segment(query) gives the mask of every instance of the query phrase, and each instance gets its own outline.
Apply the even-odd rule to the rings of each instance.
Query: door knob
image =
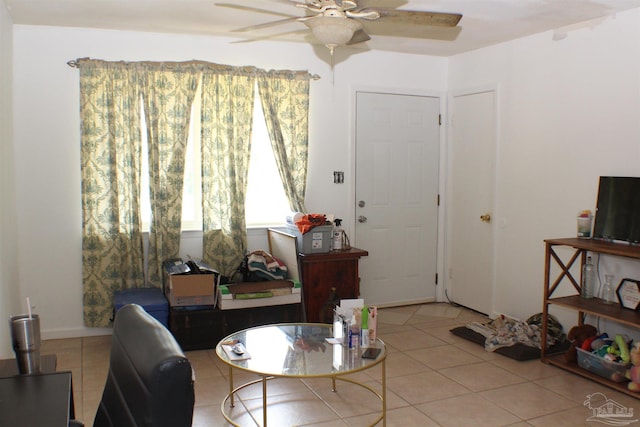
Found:
[[[365,223],[367,221],[367,217],[360,215],[362,216],[358,216],[357,220],[361,223]]]
[[[480,216],[480,220],[484,222],[491,222],[491,217],[490,213],[486,213],[486,214]]]

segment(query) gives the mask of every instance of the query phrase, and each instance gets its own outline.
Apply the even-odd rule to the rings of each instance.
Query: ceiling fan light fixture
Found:
[[[362,28],[362,25],[356,20],[344,17],[328,16],[318,16],[303,22],[312,30],[313,35],[323,44],[331,49],[340,46],[346,45],[353,37],[354,33]]]

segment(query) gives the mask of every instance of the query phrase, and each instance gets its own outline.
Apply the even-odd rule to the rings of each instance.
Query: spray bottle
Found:
[[[341,227],[341,219],[336,218],[334,221],[335,225],[332,232],[332,250],[343,250],[342,244],[343,240],[343,231]]]

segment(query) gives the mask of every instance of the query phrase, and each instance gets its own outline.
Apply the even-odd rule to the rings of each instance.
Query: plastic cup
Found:
[[[10,326],[13,349],[15,353],[18,366],[18,372],[21,374],[35,374],[40,373],[40,351],[41,343],[39,319],[38,315],[18,315],[10,317]]]
[[[591,238],[591,231],[592,217],[590,216],[585,217],[583,216],[577,216],[577,238]]]

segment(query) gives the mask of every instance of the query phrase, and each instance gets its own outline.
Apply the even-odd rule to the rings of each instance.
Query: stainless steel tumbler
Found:
[[[41,342],[39,316],[33,315],[18,315],[10,317],[10,327],[13,347],[18,365],[18,370],[20,374],[35,374],[40,372],[40,352]]]

